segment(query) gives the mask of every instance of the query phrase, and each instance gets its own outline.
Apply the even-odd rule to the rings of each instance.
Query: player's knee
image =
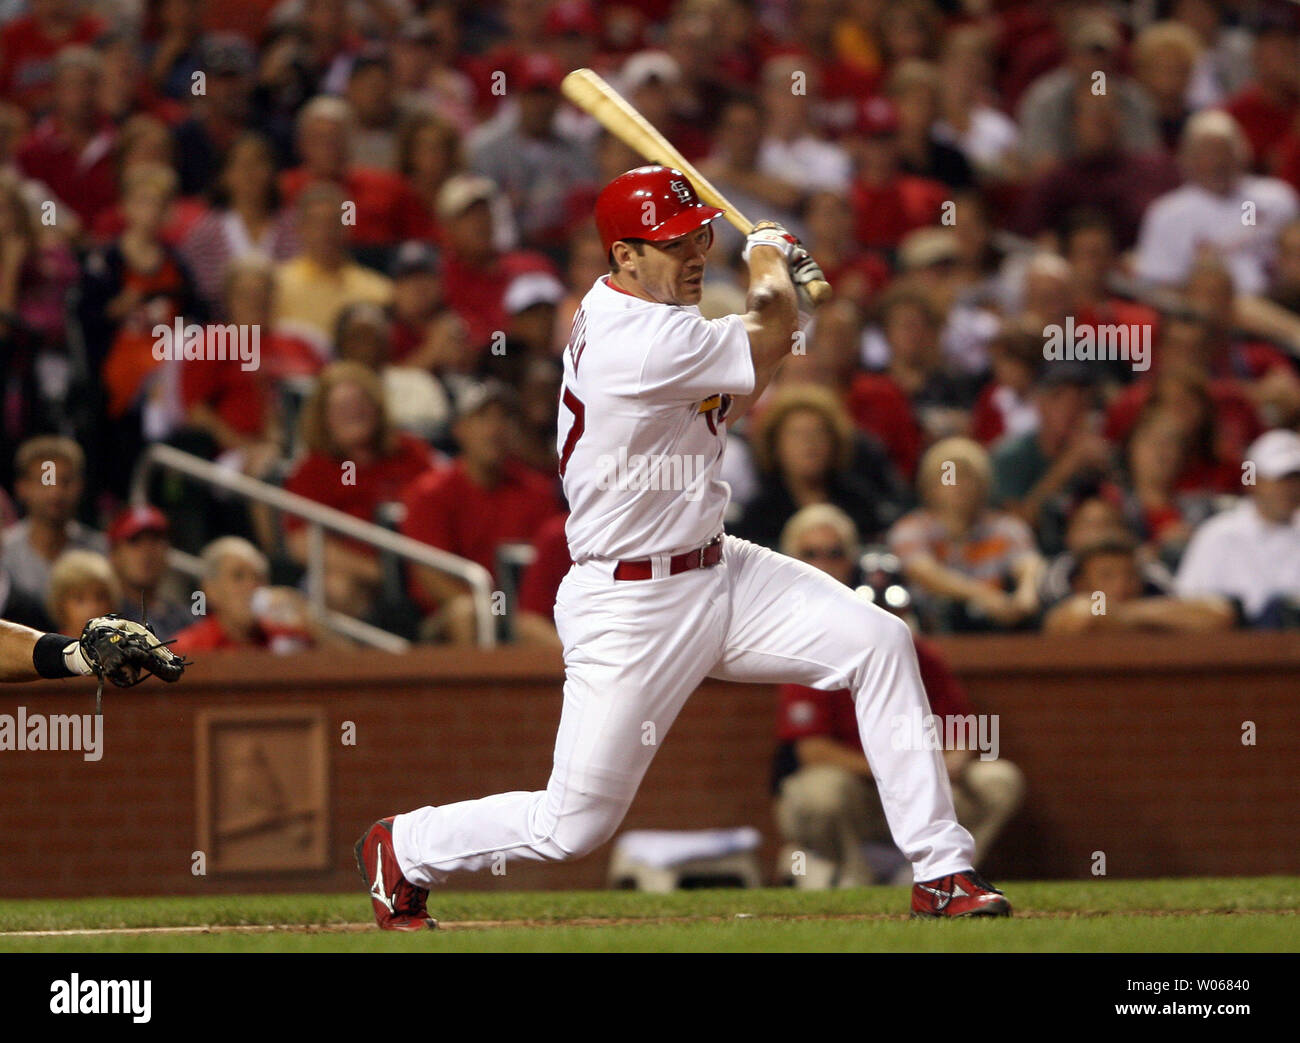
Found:
[[[915,656],[913,635],[909,626],[903,619],[875,606],[865,606],[873,613],[872,619],[876,634],[875,647],[887,656]]]
[[[610,839],[622,821],[628,807],[626,803],[604,800],[593,802],[560,815],[556,821],[550,838],[561,860],[577,859],[590,853]]]

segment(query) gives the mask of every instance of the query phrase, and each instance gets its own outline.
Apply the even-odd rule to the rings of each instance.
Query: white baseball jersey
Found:
[[[748,337],[741,315],[707,321],[696,306],[672,306],[644,300],[610,286],[607,276],[598,279],[580,305],[564,355],[564,375],[557,440],[564,491],[572,512],[565,528],[572,559],[579,564],[590,559],[642,559],[650,555],[679,553],[701,546],[721,532],[730,489],[718,476],[726,441],[724,420],[732,396],[750,394],[756,382]]]
[[[741,317],[708,321],[694,308],[652,303],[611,288],[602,277],[583,300],[565,356],[559,443],[564,487],[572,510],[566,531],[574,563],[558,589],[554,615],[566,662],[564,695],[551,775],[544,790],[510,792],[397,814],[392,823],[393,854],[407,881],[422,889],[438,885],[459,871],[480,871],[522,861],[565,861],[588,853],[609,840],[622,821],[656,752],[689,696],[706,677],[750,683],[798,683],[826,690],[851,689],[863,744],[895,842],[913,863],[916,880],[933,880],[972,866],[975,841],[957,822],[940,750],[895,743],[893,722],[929,713],[909,627],[811,565],[727,535],[716,564],[638,581],[617,580],[608,560],[653,559],[701,546],[720,533],[730,490],[718,476],[730,395],[750,394],[756,381]]]

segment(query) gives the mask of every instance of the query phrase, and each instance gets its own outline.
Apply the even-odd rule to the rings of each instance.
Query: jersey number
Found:
[[[574,419],[564,443],[559,463],[559,476],[564,477],[569,459],[575,447],[585,430],[585,405],[575,396],[571,390],[565,387],[562,396],[563,405],[572,412]]]

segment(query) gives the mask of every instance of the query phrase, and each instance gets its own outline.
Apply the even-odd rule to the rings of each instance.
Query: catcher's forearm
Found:
[[[81,656],[76,639],[56,634],[44,634],[31,628],[14,623],[0,620],[0,682],[25,682],[39,679],[75,676],[91,673],[89,666]]]

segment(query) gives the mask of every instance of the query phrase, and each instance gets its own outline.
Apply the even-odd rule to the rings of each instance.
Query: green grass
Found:
[[[368,931],[279,931],[258,933],[110,934],[27,937],[0,934],[0,952],[521,952],[734,951],[1044,952],[1297,951],[1300,947],[1300,877],[1017,883],[1006,888],[1020,916],[1009,921],[917,922],[906,920],[907,890],[899,887],[809,893],[787,889],[696,891],[659,895],[624,892],[435,893],[430,910],[448,929],[414,934]],[[0,901],[0,932],[151,927],[267,925],[338,926],[369,920],[369,902],[358,895],[279,895]],[[490,920],[491,926],[457,925]]]

